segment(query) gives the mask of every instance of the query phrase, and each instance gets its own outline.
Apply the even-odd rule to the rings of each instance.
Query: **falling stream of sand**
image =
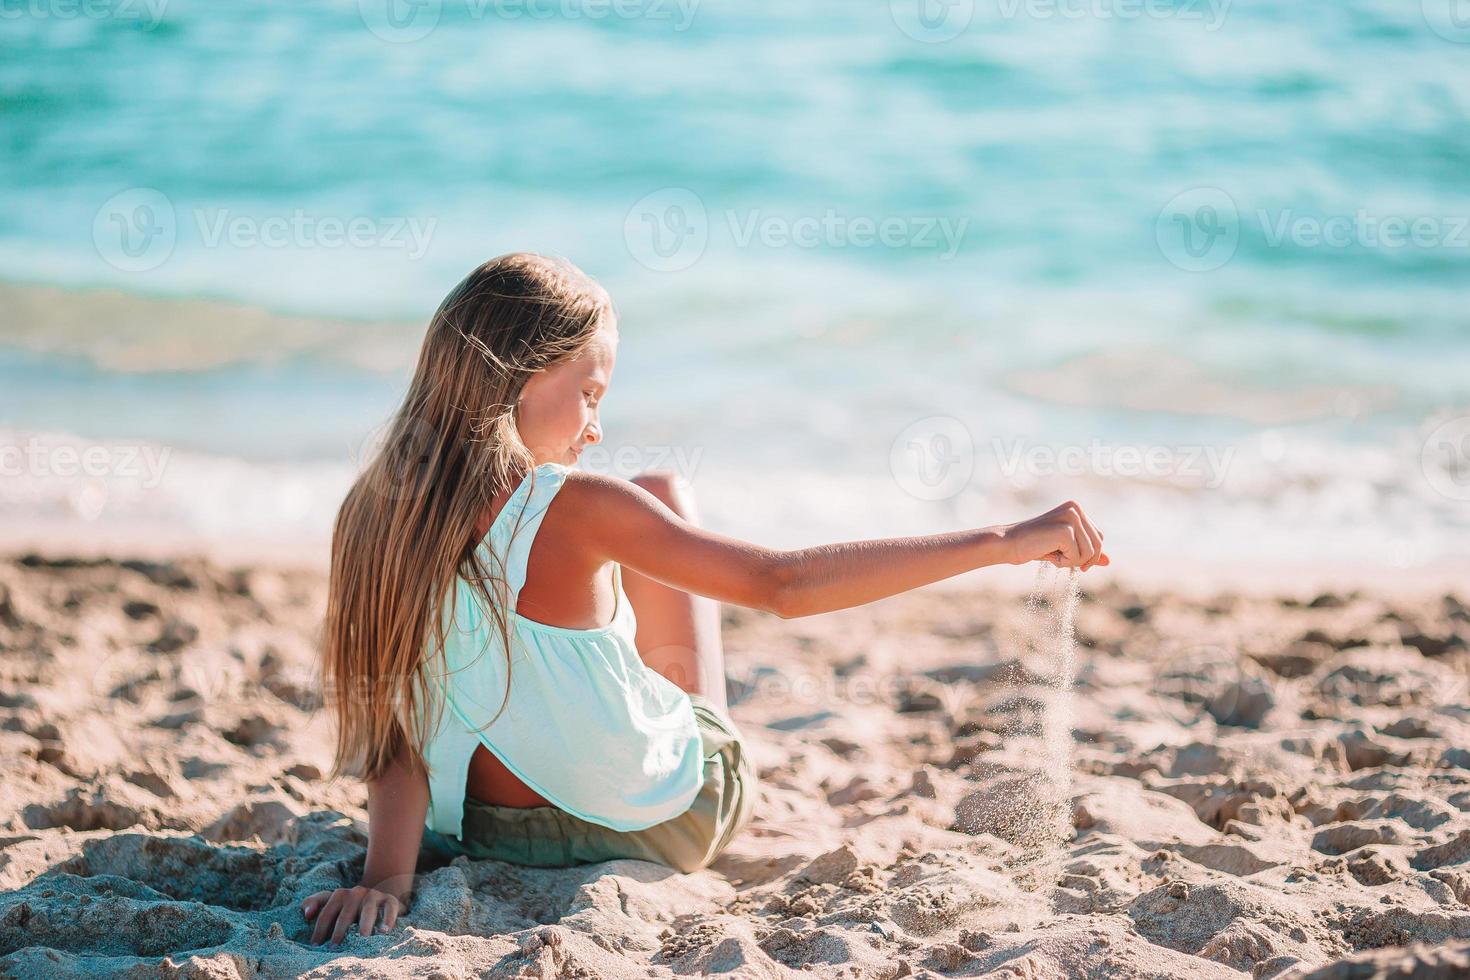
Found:
[[[1059,604],[1054,602],[1044,638],[1050,672],[1049,689],[1043,726],[1044,755],[1050,792],[1048,811],[1055,821],[1058,840],[1064,840],[1070,835],[1072,820],[1070,801],[1072,785],[1072,697],[1076,674],[1075,617],[1081,596],[1080,572],[1074,568],[1068,571],[1063,595]]]
[[[1054,883],[1060,873],[1066,843],[1072,833],[1072,691],[1076,675],[1075,618],[1081,595],[1080,572],[1068,569],[1059,597],[1055,595],[1056,566],[1041,564],[1023,610],[1028,636],[1015,638],[1017,654],[1031,649],[1037,670],[1029,685],[1024,673],[1012,685],[1017,706],[1034,698],[1039,704],[1039,715],[1021,709],[1003,737],[1017,748],[1004,754],[1006,761],[978,766],[982,779],[995,778],[990,788],[994,795],[976,815],[974,830],[995,833],[1021,848],[1022,860],[1014,868],[1017,883],[1032,889]]]

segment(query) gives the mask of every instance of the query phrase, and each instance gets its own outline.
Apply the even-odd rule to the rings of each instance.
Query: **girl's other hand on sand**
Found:
[[[303,916],[309,921],[315,918],[316,922],[310,942],[318,945],[330,935],[330,941],[335,944],[341,944],[350,925],[357,922],[360,936],[372,936],[381,916],[380,933],[390,931],[405,908],[403,901],[392,894],[360,885],[355,887],[318,892],[304,899],[302,905]]]
[[[1075,501],[1066,501],[1052,510],[1032,519],[1003,527],[1002,531],[1009,548],[1009,564],[1023,564],[1039,560],[1048,561],[1059,567],[1086,570],[1096,565],[1107,566],[1111,561],[1103,551],[1103,536]]]

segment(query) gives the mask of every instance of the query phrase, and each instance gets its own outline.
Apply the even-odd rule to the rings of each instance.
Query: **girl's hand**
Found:
[[[386,932],[392,929],[398,917],[406,908],[405,902],[392,893],[360,885],[350,889],[344,888],[316,893],[303,900],[302,911],[307,920],[316,919],[316,925],[311,938],[311,944],[320,944],[330,932],[332,943],[341,943],[350,925],[356,920],[361,936],[372,936],[381,912],[382,926],[379,932]]]
[[[1008,564],[1024,564],[1038,560],[1049,561],[1059,567],[1085,570],[1095,565],[1107,566],[1111,561],[1102,549],[1103,536],[1074,501],[1068,501],[1031,520],[1005,526],[1002,530],[1009,550]]]

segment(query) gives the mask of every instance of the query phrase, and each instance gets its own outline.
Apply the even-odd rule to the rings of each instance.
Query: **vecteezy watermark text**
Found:
[[[155,29],[163,18],[168,0],[0,0],[0,21],[11,21],[27,18],[42,20],[107,20],[139,22],[145,31]]]
[[[955,39],[969,30],[977,19],[988,27],[999,20],[1070,21],[1089,19],[1101,21],[1160,20],[1200,23],[1205,31],[1215,31],[1225,22],[1232,0],[978,0],[890,0],[890,14],[897,28],[910,38],[925,43],[941,43]]]
[[[629,252],[640,264],[655,271],[667,272],[688,269],[700,260],[713,238],[721,238],[730,246],[742,250],[757,246],[769,249],[877,249],[931,253],[941,260],[952,260],[963,244],[971,219],[944,215],[847,213],[832,207],[808,214],[771,213],[761,209],[725,209],[714,221],[700,196],[686,188],[664,188],[642,197],[625,216],[624,237]]]
[[[1242,210],[1231,195],[1217,187],[1200,187],[1178,194],[1163,207],[1156,220],[1155,234],[1159,250],[1170,263],[1187,271],[1203,272],[1221,268],[1233,258],[1244,235],[1250,234],[1267,248],[1391,250],[1470,249],[1470,214],[1384,214],[1364,207],[1341,213],[1317,213],[1291,208]]]
[[[1202,22],[1206,31],[1216,31],[1226,19],[1232,0],[993,0],[996,10],[1004,19],[1127,20],[1141,20],[1146,19]]]
[[[1186,482],[1212,491],[1223,486],[1236,451],[1234,446],[1139,444],[1111,444],[1095,439],[1085,444],[1047,445],[995,438],[991,443],[999,474],[1013,484],[1023,483],[1022,477],[1098,477]],[[901,489],[918,499],[933,501],[952,498],[969,486],[976,466],[976,446],[967,425],[951,416],[929,416],[909,424],[895,438],[890,449],[890,470]]]
[[[0,444],[0,477],[11,478],[25,477],[70,479],[80,476],[102,478],[138,479],[140,488],[153,489],[161,482],[172,447],[149,445],[114,445],[94,444],[81,447],[66,444],[56,445],[32,436],[22,444]]]
[[[742,249],[755,241],[768,248],[796,247],[803,248],[882,247],[892,249],[912,248],[933,250],[942,247],[941,258],[951,259],[959,248],[969,224],[969,218],[953,219],[936,216],[891,216],[880,218],[858,215],[846,215],[829,208],[820,215],[789,217],[764,215],[757,209],[743,214],[734,210],[725,211],[725,218],[735,244]]]
[[[1206,489],[1218,489],[1224,482],[1236,448],[1202,445],[1173,446],[1161,445],[1108,445],[1097,439],[1086,445],[1049,446],[1045,445],[1027,446],[1023,439],[1014,439],[1008,447],[1003,439],[995,438],[993,446],[1002,474],[1011,481],[1021,474],[1040,477],[1092,475],[1131,478],[1183,478],[1195,480]]]
[[[169,197],[154,188],[130,188],[107,200],[93,218],[93,239],[99,255],[111,266],[126,272],[140,272],[158,268],[172,256],[183,229],[189,229],[190,220],[203,248],[332,249],[379,249],[403,251],[411,262],[427,253],[438,219],[415,216],[387,216],[315,212],[299,207],[283,213],[246,213],[227,208],[193,208],[181,214]]]
[[[697,446],[690,452],[686,446],[626,444],[620,445],[594,444],[586,447],[579,457],[579,464],[587,470],[627,480],[650,471],[671,472],[685,481],[692,481],[705,447]]]
[[[692,24],[701,0],[451,0],[454,20],[480,21],[494,19],[507,21],[540,20],[575,21],[630,20],[668,24],[674,32],[685,32]],[[437,29],[445,12],[446,0],[358,0],[359,15],[364,27],[381,40],[393,43],[409,43],[425,39]]]
[[[196,210],[194,215],[203,245],[212,248],[222,245],[238,248],[258,247],[275,248],[375,248],[404,249],[411,260],[422,258],[438,220],[406,216],[384,217],[316,215],[299,208],[286,215],[261,217],[231,213],[230,209]]]

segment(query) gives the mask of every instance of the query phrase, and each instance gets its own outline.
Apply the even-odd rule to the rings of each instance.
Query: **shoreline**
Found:
[[[1118,588],[1195,597],[1228,592],[1252,596],[1289,595],[1307,599],[1324,592],[1364,592],[1387,598],[1402,598],[1434,591],[1470,594],[1470,560],[1444,561],[1412,569],[1364,562],[1349,566],[1323,561],[1247,565],[1236,561],[1205,565],[1160,559],[1092,569],[1083,574],[1083,592]],[[0,560],[13,560],[31,553],[49,560],[63,558],[98,559],[203,560],[231,567],[256,567],[306,573],[325,573],[329,566],[329,544],[306,545],[256,539],[215,541],[161,531],[145,540],[132,533],[77,536],[58,541],[58,535],[0,535]],[[1037,577],[1037,562],[1027,566],[994,566],[970,571],[910,591],[943,594],[977,592],[1019,595],[1029,594]],[[892,602],[903,597],[902,593],[875,602]]]

